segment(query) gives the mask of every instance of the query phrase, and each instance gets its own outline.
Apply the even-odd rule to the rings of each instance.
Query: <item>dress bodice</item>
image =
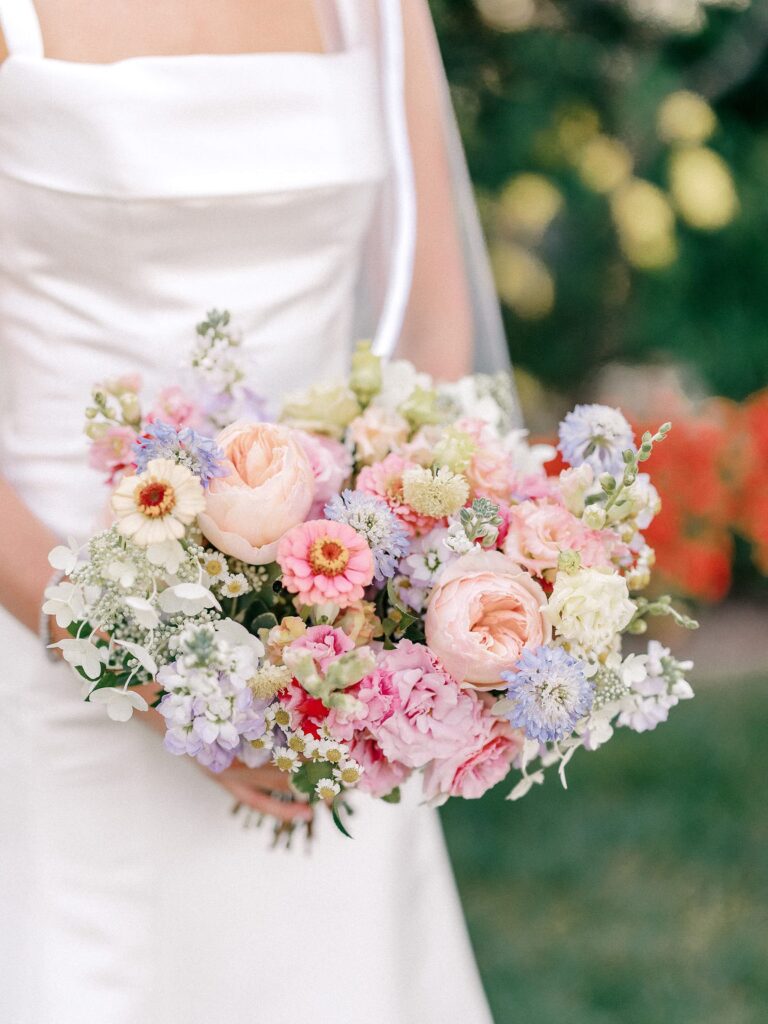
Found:
[[[92,383],[125,372],[141,372],[150,387],[169,383],[190,347],[195,325],[212,306],[229,309],[243,334],[258,387],[268,397],[342,374],[353,339],[353,308],[362,251],[389,162],[376,58],[347,25],[348,45],[341,52],[137,57],[110,64],[81,64],[45,58],[41,53],[13,52],[0,67],[0,467],[36,511],[60,532],[83,532],[101,489],[86,465],[82,418]]]

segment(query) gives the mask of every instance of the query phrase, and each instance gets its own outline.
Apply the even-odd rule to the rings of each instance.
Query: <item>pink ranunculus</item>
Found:
[[[433,761],[425,769],[423,782],[424,794],[427,800],[441,802],[450,797],[477,799],[506,777],[510,770],[512,762],[521,749],[523,740],[520,734],[512,730],[508,723],[484,711],[479,720],[479,728],[471,743],[448,758]]]
[[[450,756],[474,731],[478,702],[476,695],[460,687],[433,656],[427,647],[402,639],[395,649],[383,653],[379,658],[376,672],[385,676],[396,689],[399,699],[399,707],[371,731],[388,759],[399,762],[411,768],[422,767],[435,759]]]
[[[133,445],[136,440],[136,432],[130,428],[116,425],[109,427],[104,434],[91,442],[89,453],[89,465],[97,470],[108,474],[108,482],[113,483],[118,475],[134,464],[134,456]]]
[[[352,472],[353,467],[351,454],[343,444],[331,438],[314,435],[304,431],[297,431],[300,441],[311,466],[315,481],[315,495],[309,518],[321,518],[325,505],[330,498],[341,491]]]
[[[560,553],[566,550],[578,551],[582,557],[582,563],[588,567],[605,567],[611,564],[603,537],[600,533],[589,529],[562,505],[549,501],[527,501],[509,509],[509,527],[503,551],[530,573],[540,576],[547,570],[556,569]]]
[[[313,502],[315,485],[312,469],[296,432],[289,427],[267,423],[240,421],[222,431],[216,438],[217,445],[224,451],[229,475],[211,480],[206,496],[206,509],[199,517],[199,524],[206,538],[218,549],[247,563],[261,565],[275,560],[279,540],[287,531],[304,521]]]
[[[457,429],[470,435],[474,440],[476,447],[469,465],[464,472],[470,484],[472,496],[486,497],[496,502],[508,502],[512,494],[515,476],[512,454],[504,447],[502,441],[484,421],[465,417],[455,424]]]
[[[277,547],[276,558],[283,572],[282,584],[290,592],[296,594],[302,605],[332,603],[341,608],[361,599],[373,578],[374,566],[373,554],[365,539],[347,524],[322,519],[309,521],[295,526],[282,537]]]
[[[301,637],[289,644],[291,650],[300,650],[309,652],[321,673],[325,673],[332,662],[345,653],[353,649],[354,645],[353,641],[340,630],[328,625],[310,626]]]
[[[413,468],[418,464],[406,460],[397,453],[392,453],[383,460],[370,466],[366,466],[360,471],[357,482],[357,490],[373,495],[385,501],[392,511],[401,521],[411,535],[419,535],[429,532],[437,523],[434,518],[416,512],[405,503],[403,495],[403,475],[406,470]]]
[[[202,422],[202,414],[197,404],[185,394],[179,386],[174,385],[162,389],[157,396],[155,406],[146,417],[148,422],[159,420],[168,423],[178,430],[184,427],[198,428]]]
[[[363,766],[364,772],[357,788],[376,798],[380,798],[389,794],[396,788],[404,783],[410,775],[411,769],[401,763],[387,759],[378,743],[368,733],[356,734],[350,746],[350,752],[353,759]]]
[[[457,679],[479,689],[490,689],[502,686],[501,672],[512,668],[526,647],[537,647],[549,641],[552,629],[541,614],[546,601],[543,590],[513,559],[497,551],[478,551],[463,556],[448,566],[431,594],[425,619],[426,640],[431,650]]]

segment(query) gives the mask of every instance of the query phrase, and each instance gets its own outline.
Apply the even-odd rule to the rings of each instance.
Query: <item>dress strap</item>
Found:
[[[400,337],[411,288],[416,238],[417,218],[416,195],[406,115],[404,43],[401,0],[379,0],[384,115],[392,163],[393,225],[387,286],[378,326],[374,339],[373,352],[388,359],[394,352]]]
[[[44,46],[42,33],[38,16],[34,4],[34,0],[0,0],[0,23],[9,55],[23,55],[43,58],[44,54]]]

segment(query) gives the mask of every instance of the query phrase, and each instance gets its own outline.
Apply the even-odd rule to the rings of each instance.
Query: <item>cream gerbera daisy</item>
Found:
[[[111,503],[118,531],[141,547],[182,538],[186,528],[205,507],[204,491],[200,480],[186,468],[168,459],[154,459],[148,463],[146,471],[136,476],[125,476],[111,497]]]

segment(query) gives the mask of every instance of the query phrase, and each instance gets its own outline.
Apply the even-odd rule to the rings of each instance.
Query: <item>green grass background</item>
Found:
[[[505,803],[506,784],[481,801],[453,801],[443,810],[443,820],[478,960],[497,1024],[768,1024],[768,677],[709,684],[693,700],[674,709],[667,724],[641,736],[622,730],[606,748],[592,754],[579,752],[568,767],[569,792],[563,792],[555,774],[518,804]]]

